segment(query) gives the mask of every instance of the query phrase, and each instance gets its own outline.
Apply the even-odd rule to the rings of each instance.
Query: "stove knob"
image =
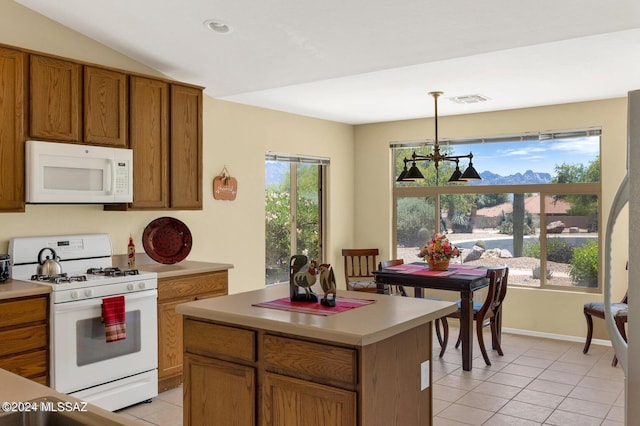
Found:
[[[130,291],[133,291],[135,287],[133,287],[135,286],[131,283],[127,285],[127,289]]]
[[[140,282],[142,283],[139,283],[138,287],[140,288],[138,289],[145,289],[146,286],[144,282]]]
[[[72,299],[78,299],[79,295],[77,291],[72,291],[71,294],[70,293]]]
[[[85,293],[84,291],[85,296],[89,297],[93,296],[93,290],[91,289],[85,289]]]

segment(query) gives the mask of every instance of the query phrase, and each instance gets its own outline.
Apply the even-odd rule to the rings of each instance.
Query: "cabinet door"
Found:
[[[0,151],[2,155],[0,159],[0,210],[17,212],[24,211],[24,147],[26,120],[26,90],[25,86],[27,79],[26,54],[21,52],[10,49],[0,48],[0,124]]]
[[[256,373],[254,368],[224,361],[199,356],[186,353],[185,363],[184,408],[184,425],[207,425],[256,426]],[[333,423],[324,423],[328,425]]]
[[[262,426],[318,426],[331,425],[338,426],[355,425],[357,417],[356,410],[356,393],[354,392],[318,384],[271,373],[265,373],[265,377],[262,398]]]
[[[171,166],[171,207],[175,209],[202,209],[202,90],[172,83],[171,88],[171,140],[170,144]]]
[[[75,142],[79,142],[81,133],[81,81],[82,77],[80,64],[38,55],[30,55],[30,77],[29,81],[30,93],[29,103],[30,109],[29,119],[30,117],[29,133],[32,138],[37,138]]]
[[[183,368],[183,316],[175,311],[176,305],[194,300],[190,298],[170,302],[160,303],[158,307],[158,375],[160,391],[178,385],[181,381],[181,376]],[[171,380],[174,376],[176,380]],[[173,381],[177,381],[174,385]]]
[[[93,144],[120,147],[124,148],[128,146],[127,135],[128,121],[128,94],[127,75],[119,72],[88,66],[84,66],[84,142]]]
[[[168,134],[169,118],[168,114],[169,100],[169,89],[167,83],[147,78],[132,76],[130,80],[130,146],[134,152],[133,188],[134,192],[132,208],[169,208],[168,188],[169,180],[168,170],[169,164]]]

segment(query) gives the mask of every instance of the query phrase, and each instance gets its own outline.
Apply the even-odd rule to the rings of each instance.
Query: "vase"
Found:
[[[445,271],[448,270],[450,259],[444,259],[437,261],[433,259],[427,257],[427,261],[431,270],[441,271]]]

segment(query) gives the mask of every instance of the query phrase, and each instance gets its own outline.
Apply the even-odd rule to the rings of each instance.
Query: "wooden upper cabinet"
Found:
[[[130,76],[130,138],[129,143],[134,152],[133,161],[134,194],[131,208],[169,208],[169,203],[168,189],[169,185],[169,140],[169,87],[168,83],[153,79]]]
[[[128,128],[128,77],[125,73],[89,66],[84,66],[84,137],[83,142],[93,144],[127,148],[128,144],[127,132]]]
[[[26,125],[26,107],[27,55],[19,51],[0,47],[0,151],[2,155],[0,159],[0,210],[18,212],[25,210],[24,197],[24,145]]]
[[[171,134],[170,151],[171,173],[171,207],[175,209],[202,209],[202,89],[175,84],[171,84]]]
[[[80,142],[81,138],[82,74],[82,65],[74,62],[36,55],[30,55],[29,102],[30,117],[29,132],[30,138],[75,142]]]

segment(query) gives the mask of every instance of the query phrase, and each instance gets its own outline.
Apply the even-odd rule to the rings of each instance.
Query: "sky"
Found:
[[[560,164],[582,164],[586,166],[596,158],[599,153],[600,136],[592,136],[568,140],[522,141],[510,143],[490,143],[467,145],[455,145],[455,151],[456,155],[467,154],[470,150],[473,154],[473,165],[479,173],[487,171],[503,176],[507,176],[517,173],[523,173],[528,170],[555,175],[555,165]],[[461,169],[469,164],[466,159],[461,161]]]

